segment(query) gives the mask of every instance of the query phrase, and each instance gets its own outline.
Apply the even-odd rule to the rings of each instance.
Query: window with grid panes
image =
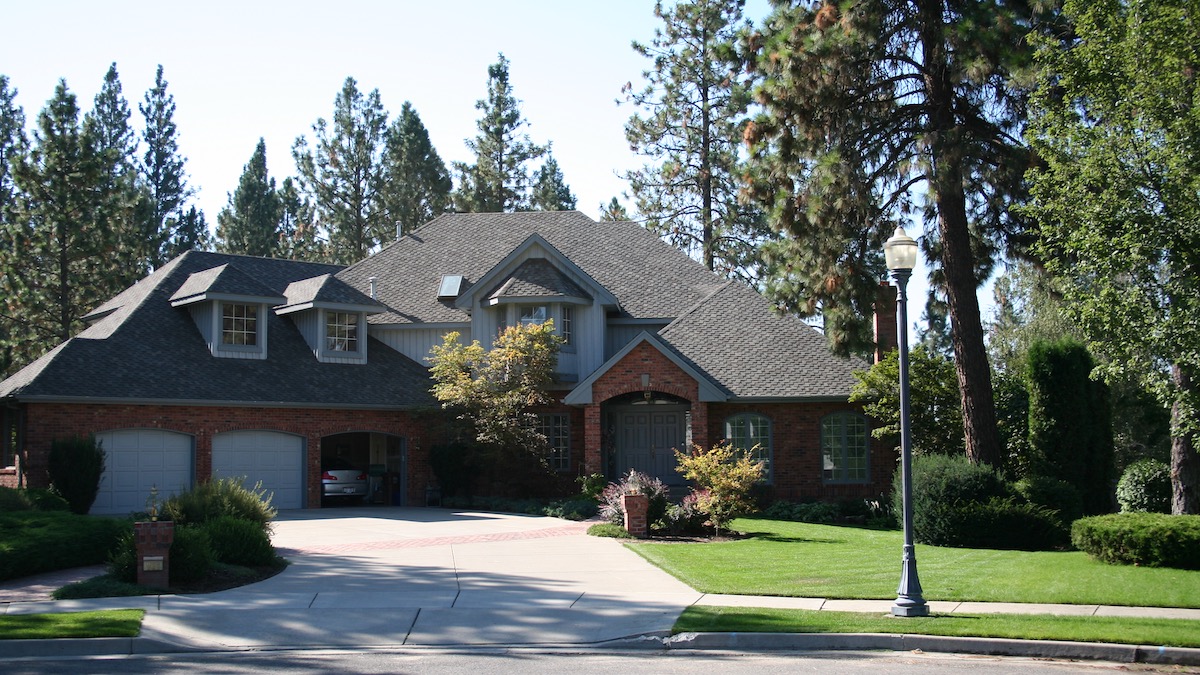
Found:
[[[771,467],[772,449],[770,420],[763,415],[751,413],[745,413],[730,417],[726,421],[726,437],[734,447],[746,453],[754,461],[761,461],[764,465],[764,480],[771,481]]]
[[[869,442],[867,422],[864,416],[850,412],[840,412],[831,414],[823,418],[821,424],[821,442],[823,467],[822,476],[824,483],[856,483],[867,482],[869,478]]]

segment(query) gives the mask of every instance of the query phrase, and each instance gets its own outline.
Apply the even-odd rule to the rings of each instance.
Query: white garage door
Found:
[[[214,478],[245,477],[244,485],[250,489],[261,480],[262,488],[273,495],[272,504],[277,509],[295,509],[303,507],[303,486],[304,446],[302,437],[277,432],[263,431],[241,431],[219,434],[213,437],[212,466]]]
[[[122,514],[145,511],[152,488],[157,487],[160,500],[191,487],[193,479],[193,443],[190,435],[158,430],[133,429],[104,432],[96,435],[106,453],[105,470],[102,476],[97,497],[90,511],[94,514]]]

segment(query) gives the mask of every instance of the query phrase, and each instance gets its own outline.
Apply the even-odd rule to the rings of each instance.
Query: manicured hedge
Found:
[[[128,521],[92,516],[82,516],[63,511],[23,511],[19,512],[0,513],[0,579],[9,579],[62,569],[105,563],[123,533],[131,531]]]
[[[1200,569],[1200,516],[1145,513],[1122,513],[1080,519],[1073,524],[1071,534],[1073,544],[1093,557],[1108,563],[1187,569]]]

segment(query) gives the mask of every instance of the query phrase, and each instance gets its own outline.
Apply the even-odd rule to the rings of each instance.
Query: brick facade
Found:
[[[321,500],[321,439],[330,435],[353,432],[374,432],[406,437],[408,450],[407,500],[409,505],[424,505],[425,488],[434,482],[427,449],[436,441],[407,412],[395,411],[145,405],[29,403],[24,406],[29,423],[26,427],[18,468],[24,472],[29,487],[45,487],[48,482],[46,467],[51,441],[61,437],[126,429],[157,429],[187,434],[194,438],[195,480],[208,480],[212,473],[212,438],[223,432],[259,430],[293,434],[303,437],[306,443],[306,505],[311,508],[319,507]]]

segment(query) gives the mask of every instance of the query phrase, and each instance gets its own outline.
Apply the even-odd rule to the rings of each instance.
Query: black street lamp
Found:
[[[901,451],[903,510],[903,530],[904,540],[902,562],[902,573],[895,601],[891,610],[892,615],[908,617],[929,615],[929,608],[923,597],[917,570],[912,531],[911,458],[911,442],[908,364],[909,358],[907,322],[907,299],[906,288],[917,258],[917,242],[906,234],[902,227],[897,227],[895,233],[884,245],[886,263],[897,285],[897,323],[899,358]]]

